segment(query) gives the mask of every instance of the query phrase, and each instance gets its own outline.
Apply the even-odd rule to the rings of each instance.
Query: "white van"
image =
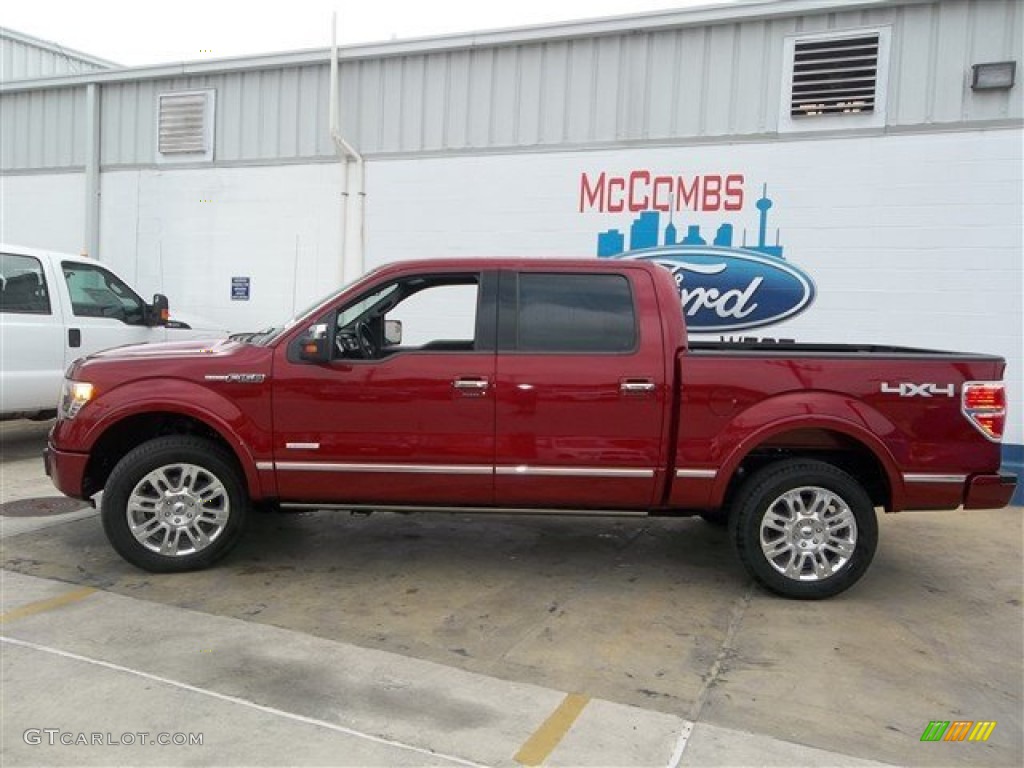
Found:
[[[150,305],[109,268],[92,259],[0,243],[0,420],[23,417],[44,419],[54,415],[65,369],[74,359],[108,348],[136,343],[224,337],[227,332],[207,322],[168,316],[167,299],[158,293]]]

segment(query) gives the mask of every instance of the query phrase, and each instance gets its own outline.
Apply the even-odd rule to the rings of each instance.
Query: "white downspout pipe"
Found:
[[[329,109],[330,135],[342,167],[343,233],[341,244],[341,272],[342,284],[347,284],[361,275],[364,267],[363,250],[364,241],[363,226],[365,190],[365,174],[363,158],[340,133],[340,111],[338,95],[339,85],[336,27],[337,13],[332,16],[332,47],[331,51]],[[354,174],[349,166],[354,163]]]
[[[101,136],[99,86],[95,83],[90,83],[86,87],[85,164],[85,210],[82,254],[96,259],[99,253],[100,189],[100,160]]]

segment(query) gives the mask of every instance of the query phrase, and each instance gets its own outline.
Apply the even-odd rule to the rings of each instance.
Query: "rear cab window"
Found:
[[[2,253],[0,257],[0,312],[9,313],[48,315],[52,315],[49,290],[41,262],[37,259],[26,255]]]

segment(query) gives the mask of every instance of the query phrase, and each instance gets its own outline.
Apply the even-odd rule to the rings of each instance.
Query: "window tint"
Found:
[[[125,283],[102,267],[76,262],[63,262],[62,266],[72,304],[72,311],[76,316],[113,318],[132,325],[142,325],[145,317],[143,301]]]
[[[10,254],[0,254],[0,311],[12,313],[51,314],[51,310],[47,286],[40,261],[32,257]]]
[[[636,325],[631,293],[627,279],[620,275],[593,275],[524,273],[519,276],[518,350],[544,352],[601,352],[618,353],[632,350],[636,342]]]

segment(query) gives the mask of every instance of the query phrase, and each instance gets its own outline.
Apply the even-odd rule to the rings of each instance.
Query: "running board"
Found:
[[[632,517],[649,517],[649,512],[645,510],[593,510],[575,509],[519,508],[437,506],[411,506],[372,504],[321,504],[299,503],[280,503],[281,509],[310,510],[334,510],[358,512],[394,512],[398,513],[427,512],[459,514],[463,513],[476,514],[535,515]]]

